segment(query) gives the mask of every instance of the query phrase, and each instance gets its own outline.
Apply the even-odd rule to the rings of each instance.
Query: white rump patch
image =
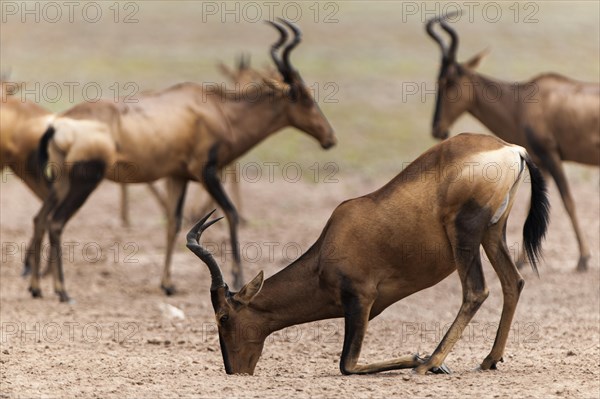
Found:
[[[490,222],[490,225],[496,224],[502,216],[506,210],[509,203],[510,196],[509,192],[505,197],[499,208],[497,209],[492,218]]]
[[[528,156],[526,150],[522,147],[514,145],[509,149],[516,155],[519,165],[519,169],[513,186],[503,199],[503,201],[494,214],[489,224],[492,225],[497,223],[503,215],[507,209],[510,199],[511,194],[514,190],[515,187],[519,182],[522,177],[522,174],[525,168],[525,162],[524,158]]]

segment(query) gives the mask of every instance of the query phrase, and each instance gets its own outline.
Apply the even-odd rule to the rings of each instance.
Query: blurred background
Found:
[[[250,55],[252,66],[259,69],[273,68],[268,50],[279,34],[263,20],[284,17],[302,27],[303,42],[292,54],[292,60],[336,131],[339,145],[326,152],[311,138],[292,128],[271,136],[239,160],[236,167],[241,171],[242,213],[248,223],[242,227],[241,241],[249,242],[271,236],[300,243],[303,251],[313,242],[336,204],[345,199],[363,195],[386,183],[416,157],[437,142],[431,136],[431,125],[441,54],[438,45],[425,33],[424,22],[437,15],[463,10],[452,24],[459,36],[458,60],[465,61],[484,49],[490,49],[478,72],[503,81],[525,81],[545,72],[555,72],[577,80],[597,82],[600,74],[600,3],[587,1],[517,2],[401,2],[397,1],[305,2],[214,2],[210,1],[92,2],[65,3],[58,2],[2,2],[1,71],[11,71],[11,80],[27,82],[18,96],[58,113],[84,100],[111,99],[124,95],[133,102],[140,93],[162,89],[184,81],[213,84],[228,82],[216,66],[222,62],[234,68],[240,54]],[[118,192],[111,182],[97,191],[67,227],[92,225],[112,234],[123,234],[139,243],[139,253],[158,268],[162,261],[165,219],[143,184],[131,187],[133,229],[122,230],[118,216]],[[39,204],[11,173],[4,170],[2,190],[0,209],[5,237],[25,242]],[[582,209],[598,207],[598,168],[567,164],[566,168],[585,230],[598,231],[597,208],[590,219]],[[576,260],[577,247],[567,219],[558,219],[554,230],[559,247],[548,245],[548,251]],[[465,113],[451,129],[451,133],[488,131],[476,119]],[[199,215],[190,214],[190,206],[206,195],[194,184],[187,197],[187,224]],[[98,233],[73,230],[78,239],[98,240]],[[523,189],[516,213],[525,212],[528,193]],[[566,216],[561,202],[553,199],[554,211],[561,218]],[[109,235],[100,242],[102,249],[119,240]],[[598,265],[598,246],[594,245],[591,265]],[[278,254],[274,260],[280,267],[290,260]],[[518,246],[519,230],[508,240]],[[214,230],[226,237],[224,225]],[[523,222],[517,215],[514,219],[515,228]],[[558,199],[553,181],[550,192]],[[177,248],[185,254],[182,239]],[[271,172],[267,163],[278,165]],[[577,186],[589,191],[577,192]]]
[[[304,32],[304,41],[291,58],[305,80],[315,91],[318,100],[337,132],[340,144],[333,152],[323,152],[309,139],[297,132],[278,134],[248,154],[247,159],[297,160],[304,165],[310,160],[335,160],[342,171],[372,176],[384,172],[388,176],[398,168],[398,156],[411,159],[436,142],[430,136],[436,78],[440,65],[440,49],[425,33],[424,22],[431,17],[461,7],[464,15],[453,25],[460,36],[458,59],[465,60],[487,47],[491,50],[479,70],[492,77],[508,81],[523,81],[550,70],[582,81],[597,81],[600,71],[599,2],[581,1],[515,2],[476,2],[472,5],[450,2],[354,1],[346,2],[194,2],[184,1],[118,2],[103,1],[56,7],[44,2],[4,2],[0,45],[2,70],[12,70],[12,79],[28,81],[28,89],[40,83],[41,103],[57,113],[83,100],[83,88],[88,83],[88,97],[95,98],[98,84],[104,98],[150,90],[158,90],[183,81],[224,82],[215,65],[220,61],[231,65],[241,52],[250,53],[254,67],[272,65],[267,51],[278,35],[262,20],[283,16],[297,23]],[[473,118],[465,115],[452,129],[452,133],[487,130]],[[78,82],[71,100],[66,82]],[[55,83],[62,89],[62,95],[55,95]]]

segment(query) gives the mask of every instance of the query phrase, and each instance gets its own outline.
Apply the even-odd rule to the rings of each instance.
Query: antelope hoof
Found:
[[[451,371],[448,366],[443,363],[438,367],[432,367],[429,371],[435,374],[451,374]]]
[[[434,366],[422,365],[415,368],[414,371],[416,374],[423,375],[427,373],[428,371],[434,374],[451,374],[451,369],[450,371],[449,367],[444,364],[443,364],[439,366],[440,367]]]
[[[172,285],[166,286],[161,284],[161,288],[167,296],[171,296],[175,294],[176,292],[176,290],[174,286]]]
[[[65,291],[59,291],[61,292],[57,292],[57,294],[59,297],[59,301],[62,303],[74,304],[75,302],[75,301],[71,299]]]
[[[588,269],[588,262],[590,258],[589,254],[588,256],[584,256],[580,257],[576,270],[578,272],[586,272]]]
[[[415,354],[415,359],[418,361],[423,362],[421,365],[417,366],[414,370],[416,374],[424,375],[428,370],[434,374],[451,374],[451,371],[448,366],[443,363],[439,366],[432,366],[428,364],[428,359],[429,361],[430,356],[421,357]]]
[[[42,298],[41,288],[35,288],[29,287],[28,289],[31,294],[33,298]]]
[[[499,362],[503,362],[503,357],[498,360],[493,360],[492,358],[488,357],[482,362],[480,366],[480,370],[497,370],[497,363]]]

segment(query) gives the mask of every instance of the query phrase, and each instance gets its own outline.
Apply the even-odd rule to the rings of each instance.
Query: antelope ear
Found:
[[[239,55],[238,62],[238,71],[249,69],[250,65],[250,54],[248,53],[242,53]]]
[[[474,69],[478,68],[480,64],[484,57],[485,57],[489,54],[490,50],[491,49],[487,48],[486,49],[477,54],[467,61],[463,63],[463,67],[464,66],[469,69]]]
[[[234,295],[234,299],[239,302],[247,306],[255,296],[259,293],[262,288],[264,280],[264,276],[263,271],[260,271],[257,276],[243,287],[239,292]]]
[[[226,65],[222,62],[219,62],[217,66],[222,74],[224,75],[233,82],[237,81],[236,80],[236,76],[234,72]]]

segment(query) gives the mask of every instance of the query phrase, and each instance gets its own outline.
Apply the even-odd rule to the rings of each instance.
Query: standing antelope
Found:
[[[31,277],[30,291],[35,298],[41,295],[38,276],[40,257],[39,243],[45,228],[49,231],[51,249],[49,261],[53,272],[55,290],[63,302],[69,300],[64,284],[61,254],[61,236],[65,225],[104,177],[114,181],[148,182],[167,177],[167,199],[169,211],[173,217],[168,218],[166,257],[161,286],[168,295],[174,292],[170,270],[171,258],[176,235],[180,227],[181,215],[187,183],[192,180],[201,182],[228,217],[234,257],[234,281],[239,287],[243,281],[237,234],[238,214],[222,187],[218,177],[219,170],[246,152],[268,136],[287,126],[293,126],[314,137],[326,149],[332,147],[336,141],[333,130],[290,61],[291,51],[301,42],[301,33],[297,27],[284,21],[294,34],[293,40],[283,48],[282,59],[276,53],[288,39],[287,33],[282,25],[270,22],[280,32],[280,39],[271,47],[271,55],[283,80],[262,78],[254,82],[243,94],[192,83],[179,84],[160,92],[141,96],[135,106],[122,103],[102,102],[77,105],[56,119],[45,134],[40,145],[41,158],[60,166],[60,175],[54,178],[51,193],[34,220],[34,244],[31,253],[34,270]]]
[[[550,174],[556,183],[566,210],[570,218],[578,241],[580,256],[576,270],[581,271],[587,270],[590,257],[590,250],[576,216],[575,206],[561,161],[573,161],[590,165],[600,165],[600,85],[596,83],[584,83],[555,74],[543,74],[527,82],[502,82],[480,74],[475,71],[486,52],[478,54],[465,63],[457,63],[458,34],[448,24],[444,16],[427,21],[426,31],[440,46],[442,53],[441,69],[438,78],[438,87],[432,134],[435,138],[444,139],[448,137],[448,129],[461,114],[469,112],[497,136],[509,142],[525,147],[546,176]],[[446,46],[432,28],[437,21],[451,37],[450,47]],[[522,253],[518,263],[523,264],[524,258]]]
[[[54,116],[51,112],[32,102],[28,102],[21,98],[16,98],[15,95],[24,83],[8,82],[5,76],[1,76],[0,81],[1,88],[0,95],[2,99],[0,103],[0,171],[6,167],[10,168],[16,176],[20,178],[37,197],[42,201],[47,197],[50,190],[50,185],[47,180],[43,178],[37,158],[38,154],[37,150],[40,140]],[[128,225],[126,186],[121,184],[121,217],[123,224]],[[26,259],[22,273],[25,277],[31,270],[30,258]],[[160,202],[160,195],[156,193],[157,198]]]
[[[41,201],[49,194],[49,182],[42,178],[36,159],[38,144],[54,115],[49,111],[37,104],[25,101],[14,96],[19,90],[20,86],[25,83],[8,82],[5,75],[0,78],[2,100],[0,104],[0,161],[0,169],[9,168],[25,183]],[[128,225],[126,189],[124,185],[122,191],[121,216],[124,224]]]
[[[362,374],[414,367],[418,373],[448,371],[443,362],[464,329],[488,295],[483,273],[479,249],[482,244],[502,286],[504,301],[499,327],[492,350],[481,364],[481,369],[494,369],[502,357],[515,310],[524,282],[510,257],[505,238],[506,223],[526,164],[532,179],[532,200],[523,231],[525,247],[534,270],[548,223],[548,205],[544,179],[523,148],[486,135],[461,134],[435,146],[418,158],[390,182],[371,194],[344,202],[336,208],[315,244],[297,260],[264,282],[262,271],[238,292],[230,292],[218,265],[210,253],[200,245],[200,237],[203,231],[219,219],[206,223],[210,213],[187,234],[187,247],[207,265],[211,275],[210,295],[218,325],[219,339],[226,373],[253,373],[267,336],[273,332],[289,326],[323,319],[345,317],[345,335],[340,364],[342,374]],[[430,358],[423,359],[416,355],[360,366],[358,360],[369,321],[398,300],[438,283],[454,271],[458,271],[463,291],[463,301],[456,319]]]
[[[223,75],[229,79],[232,84],[243,85],[252,84],[259,76],[250,67],[250,56],[241,53],[237,63],[237,69],[232,69],[220,62],[218,66]],[[239,181],[240,177],[236,168],[233,168],[229,171],[233,176],[231,187],[231,196],[238,213],[241,211],[241,197]],[[204,202],[192,203],[193,209],[190,216],[194,219],[198,219],[199,215],[203,215],[216,205],[214,201],[209,196]],[[125,226],[130,226],[129,218],[128,197],[128,191],[125,184],[121,184],[122,188],[121,195],[123,205],[121,209],[121,218]],[[168,211],[167,203],[164,195],[157,189],[153,183],[148,183],[147,186],[151,193],[157,200],[159,204],[166,213],[167,218],[171,217]],[[193,199],[198,198],[199,202],[202,198],[192,196]]]

